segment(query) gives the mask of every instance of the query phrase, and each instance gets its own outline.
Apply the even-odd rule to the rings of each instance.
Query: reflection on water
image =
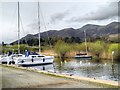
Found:
[[[59,73],[69,73],[75,75],[83,76],[93,78],[100,79],[111,80],[118,81],[118,65],[119,67],[118,63],[116,63],[112,64],[109,60],[102,60],[105,62],[96,62],[92,60],[78,60],[75,59],[71,60],[66,60],[65,62],[61,62],[61,60],[55,60],[54,64],[45,65],[39,66],[35,66],[32,68],[36,68],[38,69],[47,71],[51,71]]]

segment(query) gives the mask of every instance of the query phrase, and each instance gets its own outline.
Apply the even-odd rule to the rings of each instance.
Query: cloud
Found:
[[[76,16],[77,17],[73,17],[68,21],[75,22],[89,21],[93,21],[91,20],[95,21],[97,20],[97,21],[110,19],[114,18],[118,16],[118,2],[110,2],[109,4],[102,7],[99,7],[96,11],[90,12],[86,14],[83,16],[78,17]]]
[[[70,10],[66,10],[66,11],[58,13],[55,14],[51,16],[50,21],[50,22],[55,23],[60,21],[67,17],[70,13]]]

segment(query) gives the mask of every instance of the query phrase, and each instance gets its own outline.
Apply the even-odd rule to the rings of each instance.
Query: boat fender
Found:
[[[11,61],[8,63],[11,64]]]
[[[22,60],[21,63],[24,63],[24,60]]]
[[[43,62],[45,62],[45,58],[43,58]]]
[[[13,62],[12,60],[12,64],[15,64],[14,60]]]

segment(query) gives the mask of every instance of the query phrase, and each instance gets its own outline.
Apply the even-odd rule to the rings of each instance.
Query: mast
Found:
[[[19,15],[19,1],[18,4],[18,54],[20,54],[20,44],[19,46],[20,42],[20,28]]]
[[[41,52],[40,41],[40,21],[39,8],[39,0],[38,1],[38,30],[39,34],[38,32],[39,44],[39,54]]]
[[[86,35],[86,31],[84,30],[85,41],[86,53],[88,53],[87,46],[87,42]]]

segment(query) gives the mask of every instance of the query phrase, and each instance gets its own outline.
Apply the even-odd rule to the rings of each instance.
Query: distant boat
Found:
[[[75,57],[74,55],[74,58],[79,59],[92,59],[92,56],[91,55],[87,55],[87,53],[79,53],[78,55],[77,53]]]
[[[55,56],[47,56],[40,54],[38,54],[34,52],[35,53],[29,52],[27,49],[25,52],[25,56],[24,54],[20,54],[20,44],[19,46],[20,42],[19,39],[20,41],[20,30],[19,15],[19,1],[18,3],[18,54],[13,54],[12,53],[11,58],[6,59],[8,58],[4,59],[7,61],[7,64],[14,64],[22,66],[27,66],[31,65],[29,66],[36,65],[49,64],[53,63],[54,57]],[[39,31],[40,31],[40,27],[39,14],[39,1],[38,4],[38,21]],[[40,51],[40,32],[39,33],[39,53]]]
[[[88,55],[87,45],[86,41],[87,43],[86,36],[86,31],[84,29],[85,41],[86,52],[82,52],[78,53],[74,56],[74,58],[81,59],[92,59],[92,56],[90,55]]]

